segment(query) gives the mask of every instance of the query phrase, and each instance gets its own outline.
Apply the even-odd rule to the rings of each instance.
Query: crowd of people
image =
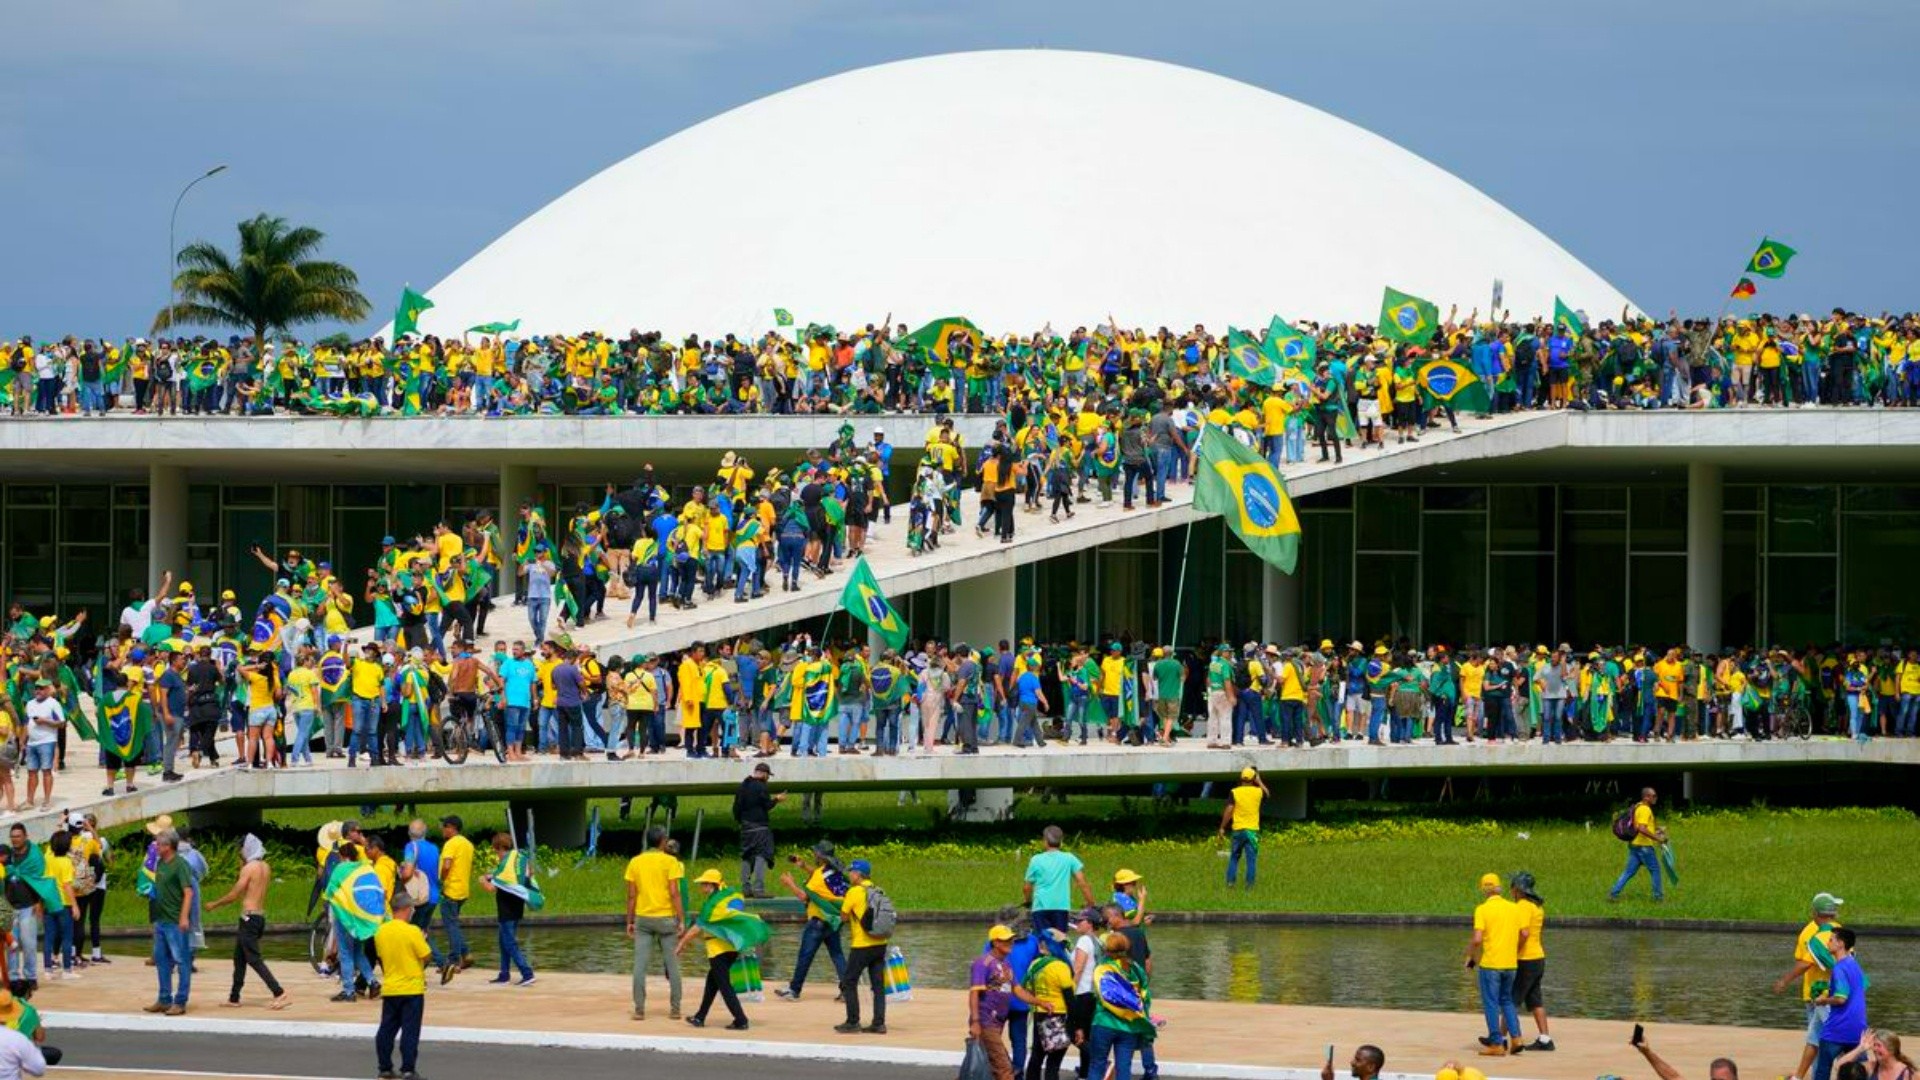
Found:
[[[986,334],[964,320],[941,320],[917,331],[884,323],[847,331],[816,325],[746,337],[669,337],[660,331],[531,335],[491,332],[352,340],[342,335],[314,342],[201,337],[0,341],[0,385],[13,415],[101,415],[117,408],[148,415],[439,414],[491,416],[787,413],[994,412],[1093,383],[1201,387],[1227,383],[1238,330],[1123,328],[1112,322],[1058,332]],[[1577,312],[1554,321],[1456,315],[1416,339],[1367,324],[1286,324],[1289,351],[1274,356],[1295,369],[1309,397],[1317,374],[1340,374],[1351,405],[1377,392],[1391,415],[1400,382],[1417,382],[1415,370],[1431,357],[1451,358],[1497,389],[1495,407],[1694,408],[1802,404],[1905,406],[1920,400],[1920,317],[1888,314],[1871,317],[1836,309],[1829,314],[1662,320],[1627,312],[1589,327]]]

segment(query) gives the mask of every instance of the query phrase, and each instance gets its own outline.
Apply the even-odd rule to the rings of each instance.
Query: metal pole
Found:
[[[169,220],[169,244],[167,277],[168,281],[168,299],[164,311],[171,312],[175,299],[175,262],[177,250],[175,236],[178,209],[189,191],[199,183],[227,169],[228,165],[220,164],[191,181],[182,189],[173,205]]]
[[[1183,599],[1187,564],[1190,551],[1193,523],[1189,522],[1187,527],[1176,594],[1176,601],[1171,634],[1167,643],[1172,648],[1178,648],[1178,630]]]

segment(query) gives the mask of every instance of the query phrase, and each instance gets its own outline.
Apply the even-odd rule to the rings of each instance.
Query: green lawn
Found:
[[[1022,869],[1043,822],[1061,823],[1101,899],[1112,871],[1124,865],[1147,877],[1152,908],[1176,911],[1464,915],[1474,903],[1480,873],[1531,870],[1556,917],[1601,916],[1789,922],[1802,918],[1811,895],[1825,889],[1846,898],[1849,921],[1862,924],[1920,924],[1920,877],[1903,869],[1920,844],[1920,818],[1899,809],[1744,809],[1665,814],[1682,877],[1663,904],[1652,904],[1644,874],[1615,905],[1604,894],[1624,861],[1623,845],[1610,834],[1606,804],[1518,803],[1445,808],[1374,803],[1320,805],[1314,822],[1271,824],[1261,839],[1261,879],[1257,892],[1224,889],[1225,843],[1214,838],[1218,801],[1182,807],[1104,796],[1077,797],[1066,807],[1026,800],[1006,825],[964,826],[942,822],[935,807],[898,809],[893,794],[833,795],[824,829],[803,829],[791,801],[774,818],[782,852],[797,851],[825,832],[848,857],[865,856],[902,910],[981,911],[1020,901]],[[548,914],[614,914],[621,908],[623,863],[640,845],[640,822],[617,823],[614,800],[601,801],[604,854],[575,870],[579,852],[542,852]],[[269,921],[300,922],[312,881],[311,834],[322,821],[352,813],[297,810],[274,814],[267,830],[277,877]],[[722,799],[684,800],[674,834],[690,852],[694,811],[707,810],[700,857],[689,874],[715,865],[732,880],[738,873],[737,839]],[[144,923],[144,905],[124,887],[111,890],[106,920],[119,926]],[[463,815],[474,837],[505,822],[496,804],[426,808]],[[231,844],[210,838],[213,895],[231,883],[235,862]],[[397,845],[407,818],[389,813],[365,818]],[[473,907],[490,914],[492,904],[482,894]]]

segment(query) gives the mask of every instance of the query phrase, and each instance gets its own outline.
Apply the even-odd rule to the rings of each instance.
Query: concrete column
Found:
[[[1267,782],[1270,790],[1269,809],[1277,819],[1291,821],[1304,820],[1308,817],[1309,805],[1308,781],[1304,778],[1285,778],[1277,779],[1269,777]]]
[[[1686,631],[1688,645],[1697,650],[1717,651],[1721,647],[1722,597],[1723,488],[1721,466],[1696,462],[1688,467],[1687,581]]]
[[[150,595],[158,587],[163,574],[171,570],[179,580],[187,575],[188,488],[185,468],[175,465],[151,464],[149,468],[149,578],[147,587]],[[196,585],[208,596],[216,595],[212,581]]]
[[[1016,604],[1015,570],[1008,568],[949,586],[949,619],[948,638],[950,642],[965,642],[976,648],[993,646],[1001,639],[1016,641],[1020,630],[1015,626]]]
[[[524,844],[527,815],[531,811],[535,824],[535,842],[548,847],[564,849],[585,847],[588,836],[588,804],[585,798],[560,799],[516,800],[509,803],[509,811],[520,842]]]
[[[1301,640],[1301,594],[1298,580],[1294,575],[1286,574],[1269,564],[1262,562],[1263,590],[1262,624],[1261,635],[1264,643],[1276,643],[1282,646],[1299,644]]]
[[[504,464],[499,467],[499,492],[500,510],[496,517],[500,528],[504,551],[500,553],[504,570],[499,581],[495,582],[494,593],[499,600],[507,600],[518,588],[517,568],[513,563],[513,552],[519,524],[519,509],[523,501],[535,497],[537,490],[537,470],[533,466]]]

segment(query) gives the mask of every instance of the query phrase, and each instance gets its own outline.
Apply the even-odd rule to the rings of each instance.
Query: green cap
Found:
[[[1821,892],[1812,899],[1812,909],[1815,914],[1828,915],[1837,914],[1838,909],[1845,901],[1827,892]]]

